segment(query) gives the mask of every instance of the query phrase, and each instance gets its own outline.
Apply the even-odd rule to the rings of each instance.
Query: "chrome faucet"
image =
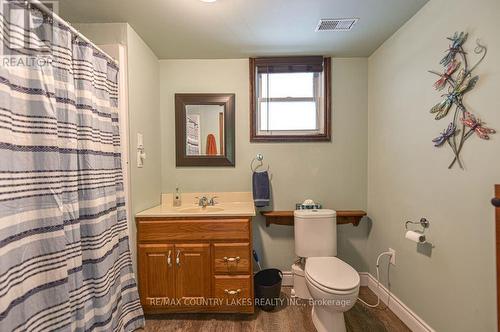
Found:
[[[198,198],[198,205],[204,208],[207,206],[208,206],[209,201],[207,197],[205,196],[203,196]]]
[[[210,198],[209,203],[210,206],[213,206],[218,203],[214,200],[219,197],[215,196],[214,196]]]
[[[200,207],[205,208],[208,206],[213,206],[217,203],[215,200],[216,196],[211,197],[210,199],[205,196],[201,196],[203,197],[197,197],[198,201],[198,206],[202,206]]]

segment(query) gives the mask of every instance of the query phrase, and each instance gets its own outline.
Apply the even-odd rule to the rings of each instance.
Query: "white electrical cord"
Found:
[[[378,257],[376,263],[376,269],[377,289],[377,293],[376,291],[377,300],[376,304],[370,304],[364,301],[360,298],[358,296],[358,300],[365,305],[372,308],[378,307],[380,303],[379,288],[380,284],[379,271],[379,262],[381,257],[385,255],[392,257],[393,253],[388,251],[386,252],[382,252]],[[389,278],[389,268],[388,270],[388,280]]]

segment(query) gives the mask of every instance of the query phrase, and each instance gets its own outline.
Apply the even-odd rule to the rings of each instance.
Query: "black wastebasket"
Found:
[[[283,275],[281,271],[277,269],[272,268],[262,270],[255,274],[254,279],[255,295],[256,303],[262,310],[267,311],[272,311],[276,306],[279,302],[282,280]]]

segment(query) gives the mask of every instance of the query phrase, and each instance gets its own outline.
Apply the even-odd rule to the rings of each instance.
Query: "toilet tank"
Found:
[[[294,226],[295,252],[298,257],[329,257],[337,255],[337,238],[336,215],[336,211],[325,209],[318,209],[316,210],[298,210],[294,211]]]

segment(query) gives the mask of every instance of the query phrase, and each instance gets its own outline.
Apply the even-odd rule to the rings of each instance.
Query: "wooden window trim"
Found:
[[[257,113],[256,104],[257,94],[255,81],[256,77],[256,58],[249,58],[249,77],[250,99],[250,142],[322,142],[331,141],[331,58],[326,56],[323,60],[324,94],[324,122],[325,132],[317,135],[257,135]],[[286,61],[287,57],[276,57],[277,64]],[[296,57],[291,57],[294,59],[301,59]]]

